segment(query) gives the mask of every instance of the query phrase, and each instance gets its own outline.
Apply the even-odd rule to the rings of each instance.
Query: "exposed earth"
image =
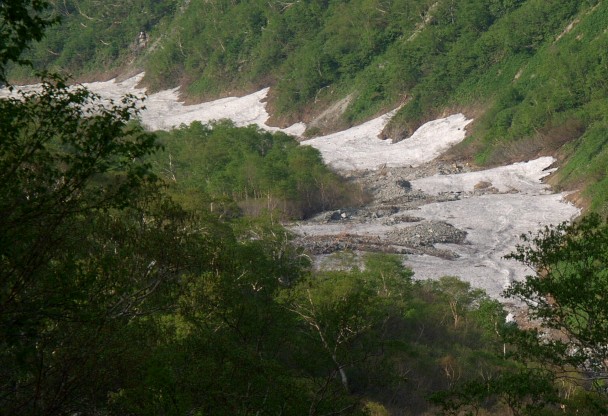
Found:
[[[460,197],[459,193],[443,193],[439,195],[432,195],[412,188],[411,180],[444,172],[458,173],[463,171],[463,166],[449,166],[431,162],[422,166],[403,168],[383,168],[379,170],[358,172],[354,171],[348,174],[350,180],[363,187],[372,197],[372,202],[363,207],[342,209],[322,213],[307,221],[301,222],[292,228],[300,235],[295,241],[313,255],[329,254],[341,250],[364,251],[376,251],[401,254],[426,254],[448,259],[458,258],[458,254],[448,249],[437,249],[434,244],[444,243],[465,244],[467,232],[459,229],[445,221],[437,220],[429,220],[416,215],[415,210],[423,205],[456,200]]]

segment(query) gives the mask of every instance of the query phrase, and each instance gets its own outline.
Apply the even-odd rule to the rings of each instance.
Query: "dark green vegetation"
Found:
[[[473,381],[467,381],[447,391],[434,394],[431,401],[441,405],[445,413],[456,414],[467,412],[474,413],[496,400],[504,400],[515,414],[550,414],[546,410],[559,402],[564,413],[592,415],[608,414],[607,380],[608,376],[608,309],[604,300],[608,287],[608,222],[593,214],[573,224],[547,228],[535,235],[522,235],[523,243],[509,256],[531,267],[536,273],[515,284],[505,292],[508,297],[516,298],[526,304],[533,325],[526,329],[505,325],[501,330],[502,338],[509,346],[504,352],[518,364],[512,368],[506,367],[494,376],[485,376]],[[586,390],[578,390],[574,386],[584,386]]]
[[[350,95],[351,100],[346,112],[334,120],[335,126],[345,126],[405,103],[387,130],[387,136],[400,140],[422,123],[447,111],[463,111],[478,120],[459,155],[489,166],[550,153],[560,158],[562,169],[555,183],[567,189],[582,189],[583,201],[595,211],[605,211],[608,192],[606,170],[608,39],[604,24],[608,19],[608,3],[597,0],[445,0],[261,1],[235,2],[231,0],[193,1],[143,0],[115,3],[90,0],[56,2],[53,14],[63,17],[64,25],[48,32],[48,37],[33,50],[32,59],[42,67],[60,67],[80,76],[98,76],[100,72],[115,73],[118,68],[133,67],[146,70],[145,83],[156,90],[182,84],[185,94],[195,100],[272,85],[270,105],[278,120],[292,121],[301,117],[311,118],[332,103]],[[145,46],[138,41],[140,30],[149,37]]]
[[[1,11],[0,39],[3,41],[0,44],[0,85],[4,85],[7,81],[7,65],[13,62],[24,65],[28,63],[21,56],[24,51],[32,41],[40,41],[43,37],[45,29],[57,22],[56,18],[48,18],[40,17],[40,14],[46,10],[48,5],[45,1],[33,1],[26,8],[22,2],[4,2],[0,5]]]
[[[605,381],[608,370],[608,307],[603,299],[608,290],[608,224],[595,215],[590,215],[576,224],[547,228],[536,236],[524,236],[525,246],[520,246],[511,257],[537,270],[537,275],[528,276],[525,281],[516,283],[507,291],[507,295],[524,301],[528,306],[532,317],[541,319],[544,327],[560,333],[560,337],[539,342],[538,337],[530,336],[520,340],[528,357],[557,365],[568,365],[585,369],[588,378],[600,388],[605,388]]]
[[[456,302],[432,284],[414,284],[398,259],[380,255],[367,257],[364,270],[317,274],[310,272],[307,258],[290,245],[284,229],[271,222],[247,220],[225,222],[202,206],[188,209],[170,200],[147,160],[159,148],[154,137],[130,121],[136,103],[128,97],[119,104],[104,108],[96,97],[83,88],[68,90],[60,78],[50,78],[39,92],[0,101],[0,185],[0,413],[9,415],[128,414],[358,414],[383,407],[372,398],[393,406],[409,402],[412,409],[425,409],[425,393],[446,385],[441,370],[446,344],[431,348],[424,345],[450,328],[452,342],[473,353],[485,346],[477,342],[486,331],[480,312],[500,320],[500,307],[457,281],[447,280],[441,283],[460,290]],[[252,130],[218,126],[216,134],[201,125],[174,133],[189,136],[211,149],[227,150],[213,141],[235,135],[266,150],[249,157],[274,156],[278,163],[286,156],[318,161],[317,153],[288,151],[296,145],[283,135],[271,136]],[[410,386],[412,376],[423,387]],[[409,393],[396,401],[403,388]],[[455,321],[440,319],[449,313]]]
[[[262,131],[253,126],[246,128],[235,128],[227,121],[208,126],[196,122],[188,127],[184,126],[170,132],[158,132],[159,141],[165,146],[165,151],[156,155],[154,162],[155,171],[169,183],[172,194],[184,203],[200,207],[204,204],[210,211],[219,213],[223,216],[237,216],[244,213],[255,217],[263,213],[277,213],[284,218],[304,218],[319,211],[360,204],[365,200],[362,191],[347,183],[324,165],[318,151],[309,146],[300,146],[296,140],[282,133],[270,133]]]
[[[324,189],[333,193],[343,185],[319,164],[317,152],[298,149],[290,138],[221,124],[211,128],[197,124],[162,136],[167,151],[160,154],[156,136],[142,130],[131,118],[138,104],[129,97],[109,107],[85,89],[67,89],[60,77],[48,77],[41,91],[0,102],[0,414],[13,415],[223,415],[430,414],[436,410],[450,414],[562,414],[561,404],[572,414],[606,414],[606,312],[608,224],[594,217],[533,236],[512,256],[539,271],[509,292],[529,304],[533,316],[545,319],[541,326],[560,331],[565,338],[537,338],[537,330],[523,331],[505,324],[505,314],[499,304],[455,278],[446,277],[436,282],[415,282],[398,257],[379,254],[365,256],[361,264],[347,253],[340,254],[344,271],[314,272],[306,256],[289,243],[289,236],[271,215],[256,218],[228,214],[236,204],[278,200],[288,215],[306,215],[311,206],[333,203],[311,193]],[[0,50],[0,63],[19,61],[21,51],[50,21],[34,19],[9,20],[16,16],[35,17],[44,4],[28,0],[0,4],[1,45],[18,45]],[[196,168],[199,148],[206,159]],[[192,196],[171,199],[185,191]]]

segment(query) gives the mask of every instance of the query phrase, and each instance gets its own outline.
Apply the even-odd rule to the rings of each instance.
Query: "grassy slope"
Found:
[[[228,93],[237,93],[272,85],[270,104],[278,120],[292,121],[301,117],[312,118],[332,103],[347,96],[353,98],[338,124],[343,125],[359,122],[389,108],[406,103],[385,133],[391,138],[404,138],[423,122],[447,111],[461,110],[477,118],[470,137],[460,149],[460,156],[472,158],[480,165],[493,165],[549,153],[560,156],[562,168],[555,184],[569,189],[584,187],[582,195],[593,210],[606,211],[606,116],[608,89],[608,37],[604,24],[608,19],[608,4],[601,0],[358,0],[346,1],[316,0],[288,2],[254,0],[243,2],[223,0],[180,2],[137,0],[121,5],[99,4],[94,0],[83,0],[77,3],[67,2],[57,10],[64,15],[65,26],[54,30],[32,55],[41,64],[53,63],[79,75],[106,72],[134,64],[146,69],[146,82],[153,90],[181,84],[190,100],[206,99]],[[133,46],[141,29],[151,37],[146,49]]]

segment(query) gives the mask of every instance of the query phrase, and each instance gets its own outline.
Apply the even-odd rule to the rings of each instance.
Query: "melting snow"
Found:
[[[485,195],[447,202],[424,205],[412,214],[431,220],[445,221],[462,230],[467,232],[466,245],[444,244],[435,245],[439,248],[447,248],[457,253],[460,257],[454,260],[446,260],[430,256],[409,256],[405,263],[414,269],[417,278],[438,278],[445,275],[457,276],[477,287],[484,289],[491,297],[500,298],[503,290],[515,279],[520,280],[526,275],[533,272],[517,262],[504,259],[505,255],[513,251],[516,244],[521,243],[519,236],[530,231],[538,230],[544,226],[570,220],[579,214],[579,210],[564,200],[565,194],[547,194],[545,186],[537,182],[538,192],[533,194],[528,183],[526,193]]]
[[[492,297],[500,297],[501,292],[515,279],[520,279],[531,271],[520,264],[503,258],[507,254],[512,252],[521,234],[540,229],[545,225],[556,224],[575,218],[581,211],[565,201],[565,193],[555,194],[540,180],[556,170],[548,168],[556,161],[551,157],[542,157],[534,160],[482,171],[449,175],[436,175],[411,181],[412,187],[430,194],[446,192],[463,192],[463,198],[456,201],[423,205],[415,214],[428,219],[446,221],[458,228],[467,231],[467,245],[443,245],[461,255],[457,260],[447,261],[429,256],[410,256],[407,262],[415,271],[419,278],[436,278],[446,274],[459,276],[473,285],[485,289]],[[474,195],[475,185],[484,182],[499,194]]]
[[[179,100],[179,88],[175,88],[148,95],[144,102],[145,108],[141,113],[142,123],[152,130],[168,130],[183,124],[188,125],[194,121],[206,123],[216,120],[229,119],[239,126],[257,125],[266,130],[275,131],[280,129],[266,125],[269,115],[266,110],[264,101],[267,95],[269,88],[241,97],[229,97],[205,103],[190,105],[186,105]],[[145,96],[145,89],[140,89],[136,87],[143,77],[143,73],[121,82],[112,81],[85,84],[88,88],[104,97],[117,99],[127,92],[139,96]],[[281,130],[289,134],[300,135],[304,132],[305,126],[302,122]]]
[[[122,81],[113,80],[102,82],[95,82],[82,84],[105,99],[111,99],[117,102],[126,94],[131,94],[140,98],[145,98],[144,104],[145,108],[141,111],[140,116],[143,124],[151,130],[168,130],[183,124],[188,125],[194,121],[206,123],[216,120],[231,119],[238,127],[247,126],[253,124],[270,131],[280,130],[296,136],[303,134],[306,126],[302,123],[298,123],[285,129],[281,129],[266,125],[269,115],[266,110],[264,101],[270,89],[266,88],[254,93],[241,97],[230,97],[195,105],[185,105],[179,98],[179,88],[172,89],[146,95],[145,89],[136,87],[145,75],[143,73]],[[25,91],[36,89],[39,85],[19,87]],[[6,90],[0,92],[0,97],[9,95]]]
[[[458,114],[426,123],[422,126],[410,137],[397,143],[387,140],[378,139],[379,135],[395,113],[395,110],[363,124],[344,131],[316,138],[303,142],[316,148],[320,151],[326,163],[339,170],[352,170],[375,169],[384,166],[391,167],[412,165],[417,166],[432,160],[465,138],[465,126],[473,120],[467,120],[464,115]]]
[[[540,180],[554,170],[548,168],[554,161],[550,156],[530,161],[483,171],[451,175],[437,175],[412,181],[412,187],[430,194],[446,192],[461,192],[463,197],[455,201],[426,204],[410,214],[428,219],[445,221],[468,233],[465,245],[447,244],[443,245],[461,256],[455,261],[429,256],[410,255],[405,262],[419,278],[437,278],[444,275],[456,275],[478,287],[485,289],[491,296],[499,298],[503,289],[515,279],[521,279],[528,271],[520,264],[506,260],[502,257],[513,250],[520,234],[571,219],[579,214],[579,210],[564,200],[565,194],[554,194]],[[377,138],[395,112],[394,111],[345,131],[309,140],[304,143],[319,149],[327,163],[339,170],[374,169],[384,166],[417,166],[432,160],[465,138],[465,128],[470,121],[462,113],[426,123],[409,138],[396,144]],[[266,125],[269,116],[264,106],[268,88],[243,97],[231,97],[196,105],[185,105],[179,101],[178,90],[174,89],[148,95],[145,102],[146,109],[141,112],[142,122],[151,129],[167,129],[197,120],[204,123],[229,117],[238,126],[254,124],[268,130],[279,130]],[[125,94],[145,95],[145,90],[136,87],[144,74],[120,82],[112,81],[84,84],[103,97],[118,100]],[[392,228],[386,225],[370,223],[330,226],[300,226],[295,229],[310,233],[344,232],[381,235]],[[295,135],[301,135],[306,127],[302,122],[282,131]],[[495,194],[476,195],[473,191],[481,185],[495,188]],[[6,91],[0,91],[0,97],[8,95]]]
[[[411,181],[413,188],[418,189],[430,194],[437,194],[447,192],[473,192],[479,184],[485,187],[493,187],[499,192],[519,192],[535,194],[544,192],[551,193],[549,186],[541,184],[540,180],[557,169],[548,169],[556,160],[551,157],[542,157],[532,161],[523,162],[488,170],[450,175],[436,175]]]

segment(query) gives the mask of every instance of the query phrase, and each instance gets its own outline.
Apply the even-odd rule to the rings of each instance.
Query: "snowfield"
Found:
[[[511,252],[520,241],[519,236],[532,230],[537,230],[546,225],[559,223],[576,217],[579,213],[579,209],[564,201],[564,194],[547,194],[543,191],[537,194],[525,193],[486,195],[466,198],[460,200],[425,205],[413,213],[426,219],[446,221],[456,227],[467,232],[466,244],[462,245],[451,244],[435,245],[439,248],[449,248],[460,256],[452,261],[430,256],[409,255],[405,263],[415,271],[417,278],[438,278],[445,275],[458,276],[472,285],[484,289],[492,297],[502,299],[501,293],[513,280],[521,280],[525,275],[534,273],[516,261],[503,259],[505,255]]]
[[[152,130],[169,130],[183,124],[188,125],[194,121],[208,123],[215,120],[230,119],[238,126],[242,127],[254,124],[266,130],[275,131],[280,129],[265,124],[269,117],[264,104],[269,88],[241,97],[229,97],[205,103],[193,105],[184,105],[179,98],[179,88],[157,92],[146,96],[145,89],[136,88],[144,75],[143,73],[120,82],[114,80],[84,84],[90,89],[105,98],[111,98],[117,101],[124,94],[129,93],[139,97],[145,97],[145,108],[141,113],[141,119],[143,124]],[[298,123],[281,131],[298,136],[304,133],[305,127],[304,123]]]
[[[555,161],[552,157],[542,157],[535,160],[474,172],[430,176],[409,181],[413,190],[420,190],[429,195],[459,194],[459,200],[426,204],[415,210],[398,212],[395,216],[409,215],[431,221],[444,221],[467,233],[466,244],[435,244],[436,248],[450,250],[459,256],[452,260],[426,255],[408,255],[404,263],[413,269],[418,279],[435,279],[447,275],[457,276],[474,286],[485,290],[492,297],[503,300],[502,292],[513,280],[520,280],[533,271],[514,261],[504,259],[520,241],[519,235],[573,219],[580,214],[580,210],[565,200],[566,194],[555,194],[541,180],[557,169],[551,167]],[[325,161],[338,170],[376,169],[387,166],[417,166],[430,161],[446,151],[454,144],[464,139],[466,125],[471,121],[459,114],[427,123],[419,128],[410,138],[397,143],[378,139],[379,134],[390,119],[389,114],[348,130],[304,142],[319,149]],[[386,225],[386,220],[362,224],[328,224],[326,230],[319,229],[319,225],[301,226],[294,229],[298,234],[315,235],[326,233],[337,235],[345,233],[383,238],[394,228],[411,226],[415,224]]]
[[[412,210],[409,215],[430,220],[444,221],[467,233],[465,244],[436,245],[457,253],[458,257],[452,260],[426,255],[409,255],[404,263],[413,269],[417,278],[436,278],[446,275],[455,275],[477,287],[485,289],[490,296],[500,299],[502,290],[514,280],[522,279],[529,271],[516,262],[504,260],[503,256],[514,249],[521,234],[572,219],[581,212],[565,200],[565,194],[553,194],[548,186],[542,183],[542,179],[554,171],[552,158],[544,157],[534,160],[482,171],[425,177],[411,180],[411,188],[432,195],[450,193],[459,195],[456,200],[428,203]],[[468,121],[461,113],[427,123],[419,128],[410,138],[394,144],[388,140],[382,140],[377,137],[397,110],[347,130],[303,142],[318,149],[326,162],[338,171],[376,170],[382,167],[418,166],[431,161],[465,138]],[[179,99],[178,88],[147,95],[140,120],[151,130],[168,129],[197,120],[204,123],[225,118],[231,119],[237,126],[256,125],[264,129],[275,131],[280,129],[265,125],[269,117],[264,104],[268,88],[243,97],[232,97],[195,105],[184,105]],[[386,221],[361,223],[302,224],[292,227],[293,231],[303,235],[353,233],[382,237],[395,228],[413,226],[403,222],[387,225]],[[110,81],[84,84],[104,98],[118,100],[126,93],[145,96],[145,90],[137,87],[143,76],[142,74],[120,82]],[[281,131],[298,136],[302,135],[306,126],[301,122]],[[0,91],[0,97],[8,95],[6,91]],[[399,215],[409,214],[402,210]],[[487,192],[475,192],[481,189]]]
[[[426,123],[422,126],[410,137],[398,143],[393,143],[389,140],[382,140],[377,137],[397,111],[393,111],[360,125],[344,131],[312,139],[303,143],[319,149],[326,163],[339,170],[354,170],[375,169],[382,167],[416,166],[431,161],[465,138],[465,126],[473,120],[467,120],[464,115],[458,114]]]
[[[145,89],[137,87],[145,74],[142,73],[122,81],[114,80],[82,84],[92,91],[100,95],[103,99],[112,100],[119,102],[124,95],[129,94],[144,100],[144,108],[139,115],[143,124],[151,130],[169,130],[183,124],[188,125],[194,121],[206,123],[223,119],[231,119],[235,125],[242,127],[253,124],[270,131],[276,131],[280,129],[266,125],[269,115],[266,110],[264,101],[270,89],[266,88],[252,94],[241,97],[229,97],[205,103],[194,105],[186,105],[179,99],[179,87],[147,95]],[[302,122],[281,131],[297,136],[302,135],[306,127]],[[37,89],[39,85],[19,87],[23,91],[31,91]],[[12,95],[5,89],[0,91],[0,98]]]
[[[550,186],[542,184],[541,180],[557,169],[549,167],[556,161],[551,157],[542,157],[535,160],[517,163],[510,165],[487,170],[451,175],[436,175],[411,181],[413,187],[430,194],[436,194],[448,192],[473,192],[477,189],[492,187],[501,193],[510,192],[525,193],[533,195],[541,193],[551,193]]]

